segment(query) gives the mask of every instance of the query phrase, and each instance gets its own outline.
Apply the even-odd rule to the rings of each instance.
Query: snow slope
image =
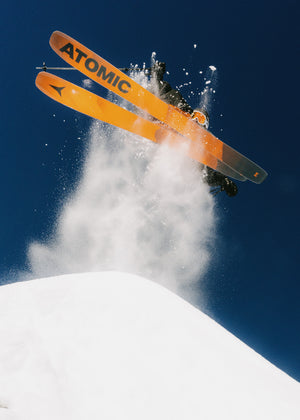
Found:
[[[0,419],[28,420],[89,419],[122,420],[233,419],[299,419],[300,407],[300,387],[298,383],[272,365],[208,317],[168,290],[143,278],[118,272],[67,275],[2,286],[0,292]]]

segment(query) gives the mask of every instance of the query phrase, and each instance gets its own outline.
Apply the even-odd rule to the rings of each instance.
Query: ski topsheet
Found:
[[[50,45],[57,54],[72,66],[100,84],[145,111],[192,141],[201,142],[206,151],[225,164],[233,169],[233,171],[250,180],[256,183],[260,183],[266,178],[267,174],[262,168],[220,140],[211,133],[192,120],[189,115],[166,103],[141,86],[125,74],[105,60],[69,36],[59,31],[55,31],[51,36],[50,41]],[[162,131],[157,133],[157,141],[161,141],[160,136],[164,137],[164,132]]]
[[[244,182],[245,178],[221,162],[208,152],[205,149],[200,141],[193,142],[189,139],[184,137],[178,133],[159,122],[156,123],[145,119],[97,95],[59,77],[47,72],[41,72],[37,75],[36,82],[36,86],[45,94],[58,102],[75,110],[102,121],[126,130],[158,143],[165,141],[172,146],[176,146],[182,148],[186,155],[226,175]]]

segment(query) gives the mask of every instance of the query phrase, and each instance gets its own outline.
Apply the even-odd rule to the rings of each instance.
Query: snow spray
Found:
[[[212,254],[216,219],[212,197],[207,186],[202,181],[198,165],[176,150],[170,148],[167,144],[160,146],[119,129],[94,121],[90,126],[88,151],[83,164],[82,175],[75,190],[63,204],[51,236],[45,243],[35,242],[30,244],[28,254],[32,274],[35,278],[70,273],[115,270],[133,273],[156,281],[175,291],[199,280],[206,271]],[[147,79],[142,73],[134,78],[147,88]],[[118,98],[118,105],[125,106],[124,102]]]

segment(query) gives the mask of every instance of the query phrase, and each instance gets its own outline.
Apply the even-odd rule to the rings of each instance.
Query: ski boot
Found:
[[[231,179],[217,171],[214,170],[208,167],[206,167],[203,173],[203,178],[205,183],[206,182],[210,187],[214,187],[211,191],[212,194],[215,195],[223,191],[225,191],[228,196],[232,197],[236,195],[238,191],[238,189],[236,185]]]
[[[191,118],[197,122],[200,125],[206,129],[208,129],[209,125],[209,116],[206,110],[202,109],[195,109],[191,116]]]

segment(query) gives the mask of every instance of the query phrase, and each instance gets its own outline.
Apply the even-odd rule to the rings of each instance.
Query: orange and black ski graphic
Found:
[[[173,130],[162,123],[155,123],[139,116],[99,96],[48,72],[41,72],[37,75],[36,82],[36,86],[45,94],[58,102],[75,110],[102,121],[143,137],[157,143],[161,143],[165,141],[172,146],[177,147],[181,147],[189,157],[226,175],[241,181],[246,179],[209,153],[203,146],[201,141],[192,141]]]
[[[59,95],[62,96],[62,92],[61,94],[62,90],[66,87],[65,86],[59,87],[60,86],[50,85],[50,87],[51,87],[58,92]]]
[[[50,44],[54,51],[72,66],[100,84],[110,90],[147,112],[157,119],[191,140],[197,142],[201,142],[206,151],[231,168],[242,177],[246,178],[256,183],[260,183],[266,178],[267,174],[262,168],[220,140],[211,133],[200,126],[186,114],[173,106],[167,104],[137,83],[125,74],[95,53],[84,46],[74,39],[59,31],[55,31],[50,38]]]

